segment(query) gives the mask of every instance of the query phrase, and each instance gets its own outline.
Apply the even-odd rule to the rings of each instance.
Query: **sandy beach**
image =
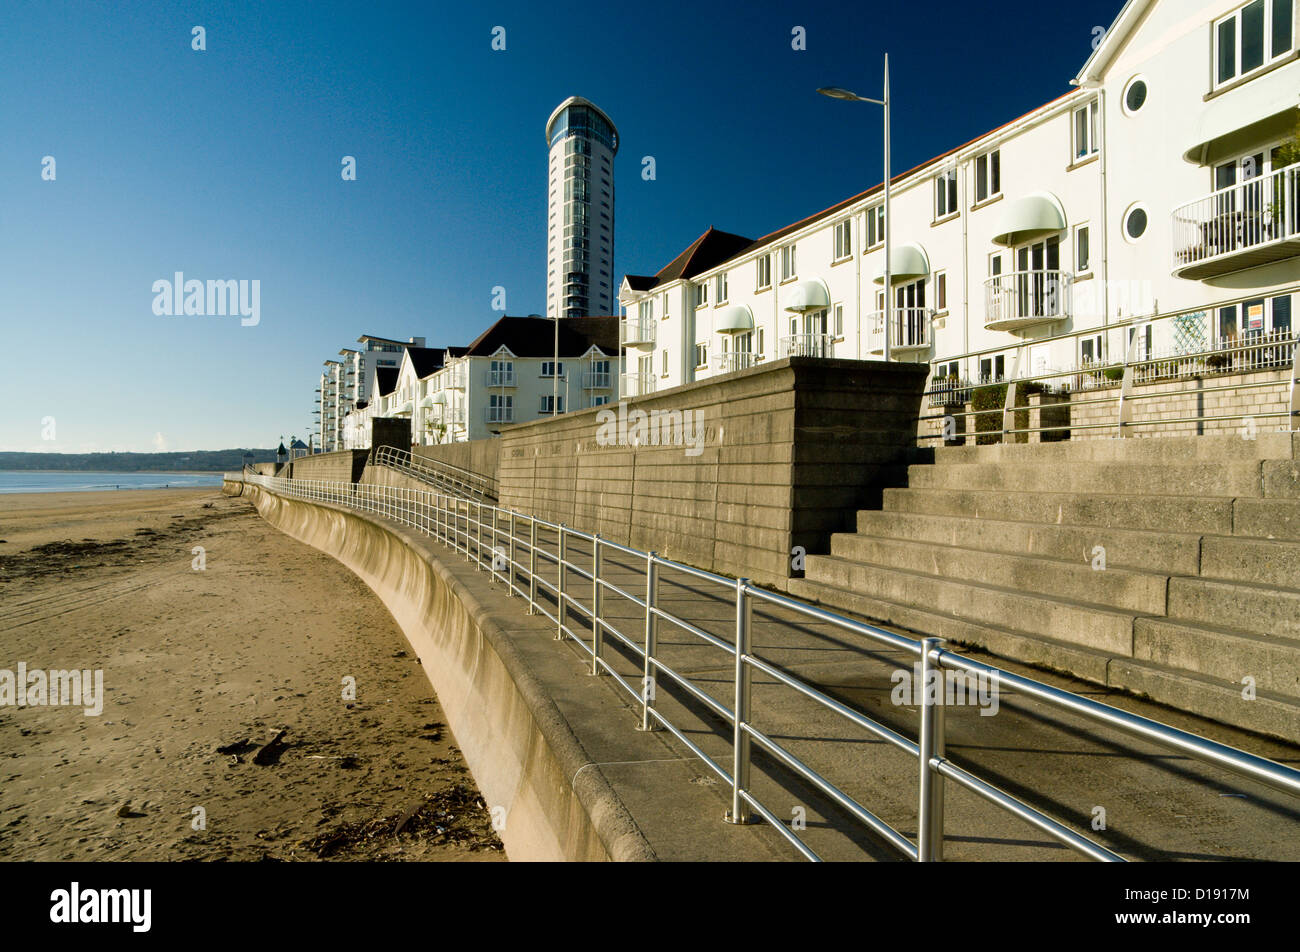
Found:
[[[77,707],[0,705],[0,860],[504,860],[488,814],[419,663],[391,617],[372,592],[337,562],[266,525],[247,501],[200,489],[0,495],[0,670],[103,669],[103,710],[95,717]],[[344,696],[349,678],[355,681],[355,700]]]

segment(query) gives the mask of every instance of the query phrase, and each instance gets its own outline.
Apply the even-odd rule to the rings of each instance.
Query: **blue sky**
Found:
[[[1060,95],[1090,52],[1095,27],[1109,27],[1122,0],[889,3],[784,3],[710,4],[294,2],[257,3],[5,0],[0,17],[0,329],[7,361],[0,379],[0,449],[74,452],[274,446],[281,434],[307,433],[320,363],[363,334],[427,337],[431,345],[468,343],[493,321],[492,288],[504,286],[511,315],[545,311],[545,118],[569,94],[589,97],[615,120],[622,140],[616,163],[616,273],[653,273],[710,225],[756,238],[877,183],[881,176],[879,111],[815,96],[818,85],[844,85],[878,97],[883,51],[892,57],[895,174]],[[179,271],[187,278],[260,280],[260,324],[243,327],[238,317],[154,315],[152,283]],[[657,179],[641,180],[641,157],[655,156]],[[340,177],[344,155],[356,157],[356,181]],[[206,30],[206,51],[190,49],[195,25]],[[806,50],[791,49],[793,27],[806,28]],[[491,50],[494,26],[505,27],[506,50]],[[54,157],[56,179],[42,180],[43,157]]]

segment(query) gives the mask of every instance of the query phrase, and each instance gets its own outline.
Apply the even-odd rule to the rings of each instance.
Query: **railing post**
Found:
[[[1292,344],[1292,353],[1291,378],[1289,389],[1289,405],[1290,415],[1288,423],[1288,428],[1293,431],[1300,430],[1300,335],[1297,335]]]
[[[601,537],[597,533],[593,537],[592,576],[592,664],[591,675],[601,675],[601,663],[603,651],[603,632],[601,616],[603,603],[601,577],[602,566],[601,547]]]
[[[480,571],[482,566],[482,531],[483,527],[482,504],[480,501],[477,505],[475,524],[476,536],[475,561],[476,571]]]
[[[945,749],[944,709],[946,700],[946,689],[942,668],[933,661],[932,653],[939,651],[944,639],[924,637],[921,641],[922,660],[921,667],[921,684],[912,690],[921,692],[919,743],[920,783],[918,814],[918,860],[922,862],[943,861],[943,778],[932,766],[932,760],[943,760]]]
[[[492,507],[492,517],[490,545],[490,558],[491,580],[494,584],[497,579],[497,565],[499,545],[498,542],[499,537],[498,526],[498,511],[496,507]]]
[[[655,700],[656,671],[654,661],[657,649],[657,616],[655,612],[658,589],[658,575],[657,552],[651,551],[647,554],[645,612],[645,648],[642,687],[642,718],[640,730],[645,731],[657,730],[658,726],[651,715]]]
[[[514,510],[509,511],[509,533],[508,556],[506,569],[507,575],[507,597],[514,597],[514,587],[515,576],[514,569],[516,557],[515,522],[516,515]]]
[[[1008,443],[1008,432],[1016,429],[1014,416],[1017,391],[1017,381],[1019,374],[1022,353],[1024,348],[1021,346],[1016,348],[1010,376],[1007,381],[1002,423],[1002,444]]]
[[[748,595],[749,578],[740,578],[736,585],[735,661],[733,719],[733,779],[732,806],[724,818],[732,824],[747,824],[753,822],[749,805],[741,794],[749,788],[750,774],[750,738],[745,728],[750,720],[751,670],[747,662],[750,649],[752,610],[752,603]]]
[[[1129,339],[1126,345],[1122,379],[1117,411],[1117,437],[1127,437],[1131,431],[1125,429],[1133,424],[1133,405],[1129,399],[1134,381],[1134,366],[1137,359],[1136,352],[1141,333],[1147,325],[1147,322],[1128,326]]]
[[[536,557],[537,535],[537,521],[535,516],[530,516],[529,565],[529,605],[528,614],[537,614],[536,599],[536,574],[537,562]]]
[[[565,607],[566,543],[567,528],[564,524],[560,524],[559,529],[557,566],[557,633],[554,640],[563,640],[564,636]]]

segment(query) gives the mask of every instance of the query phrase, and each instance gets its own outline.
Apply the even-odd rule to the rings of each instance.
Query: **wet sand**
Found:
[[[0,705],[0,860],[504,860],[488,814],[420,665],[390,615],[370,590],[333,559],[282,534],[262,521],[248,502],[207,488],[5,495],[0,504],[0,669],[103,669],[103,714],[88,717],[80,707]],[[355,700],[344,698],[345,678],[355,679]]]

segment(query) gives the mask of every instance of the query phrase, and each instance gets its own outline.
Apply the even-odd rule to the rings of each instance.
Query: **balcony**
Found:
[[[1072,276],[1064,271],[1031,270],[993,276],[985,281],[986,316],[985,329],[997,331],[1014,331],[1066,319],[1070,313],[1070,289]]]
[[[1173,275],[1192,280],[1207,279],[1300,255],[1300,163],[1220,190],[1175,209],[1172,215],[1174,261]]]
[[[627,397],[643,396],[655,392],[655,375],[651,372],[633,372],[621,374],[621,395]]]
[[[488,370],[485,375],[485,379],[486,386],[490,388],[513,387],[517,386],[514,370],[502,371],[494,371]]]
[[[808,333],[780,338],[778,344],[777,359],[788,357],[813,357],[828,358],[833,357],[834,339],[831,335]]]
[[[584,390],[600,390],[609,389],[611,385],[611,374],[607,371],[603,372],[599,371],[589,371],[583,373],[582,380],[582,386]]]
[[[642,320],[638,318],[629,318],[622,322],[623,343],[629,345],[655,344],[655,323],[653,319]]]
[[[895,308],[891,313],[890,356],[914,357],[928,351],[931,346],[931,333],[930,322],[932,311],[928,308]],[[883,311],[871,313],[870,353],[883,355],[885,335],[885,315]]]
[[[489,406],[486,410],[486,421],[489,423],[513,423],[513,406],[507,406],[503,407],[499,406],[495,407]]]
[[[732,351],[734,352],[715,353],[714,358],[714,369],[720,373],[727,373],[747,369],[755,365],[756,354],[742,351]]]

